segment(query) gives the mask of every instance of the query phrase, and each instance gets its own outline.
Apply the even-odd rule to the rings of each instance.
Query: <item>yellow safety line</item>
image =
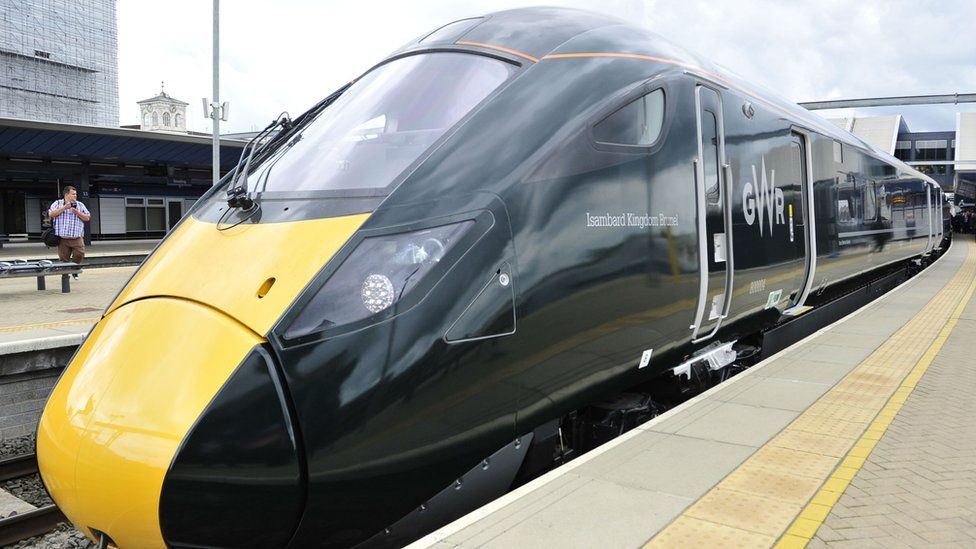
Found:
[[[86,317],[88,318],[83,318],[43,323],[1,327],[0,328],[0,333],[5,333],[31,330],[38,329],[52,328],[60,326],[80,324],[91,323],[96,323],[101,317]]]
[[[934,360],[947,340],[976,290],[976,278],[967,289],[966,293],[938,335],[865,432],[857,441],[837,468],[798,516],[775,546],[781,548],[805,547],[811,540],[851,481],[866,461],[871,452]]]

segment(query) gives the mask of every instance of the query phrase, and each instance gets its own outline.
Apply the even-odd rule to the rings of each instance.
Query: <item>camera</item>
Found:
[[[72,208],[77,208],[77,202],[71,202],[70,204]]]

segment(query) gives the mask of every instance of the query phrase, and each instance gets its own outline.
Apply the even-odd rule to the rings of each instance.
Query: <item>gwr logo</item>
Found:
[[[743,189],[742,198],[743,211],[747,225],[753,225],[758,218],[760,233],[762,237],[764,228],[764,217],[768,220],[770,237],[772,236],[774,221],[774,208],[775,210],[775,224],[785,224],[785,202],[784,195],[781,189],[775,187],[775,170],[771,170],[769,182],[767,181],[764,156],[761,161],[761,178],[758,184],[758,188],[754,190],[754,183],[757,179],[756,166],[752,165],[753,182],[746,182]]]

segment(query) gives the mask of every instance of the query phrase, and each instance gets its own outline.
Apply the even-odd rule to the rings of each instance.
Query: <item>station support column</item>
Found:
[[[78,199],[88,207],[89,212],[93,210],[90,202],[92,199],[90,193],[90,179],[87,169],[78,175],[76,179],[77,185]],[[91,221],[83,224],[84,228],[84,242],[85,246],[91,245]]]

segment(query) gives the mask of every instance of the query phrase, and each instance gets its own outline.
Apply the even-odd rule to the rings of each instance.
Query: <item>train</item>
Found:
[[[246,151],[237,169],[206,194],[148,257],[92,329],[53,389],[36,434],[42,481],[64,514],[91,539],[119,547],[364,547],[404,545],[573,456],[587,442],[655,413],[655,401],[629,388],[682,383],[732,366],[751,336],[805,314],[831,292],[842,292],[880,270],[932,261],[950,238],[944,193],[935,181],[850,133],[637,26],[604,15],[562,8],[526,8],[454,21],[412,40],[295,120],[280,120]]]

